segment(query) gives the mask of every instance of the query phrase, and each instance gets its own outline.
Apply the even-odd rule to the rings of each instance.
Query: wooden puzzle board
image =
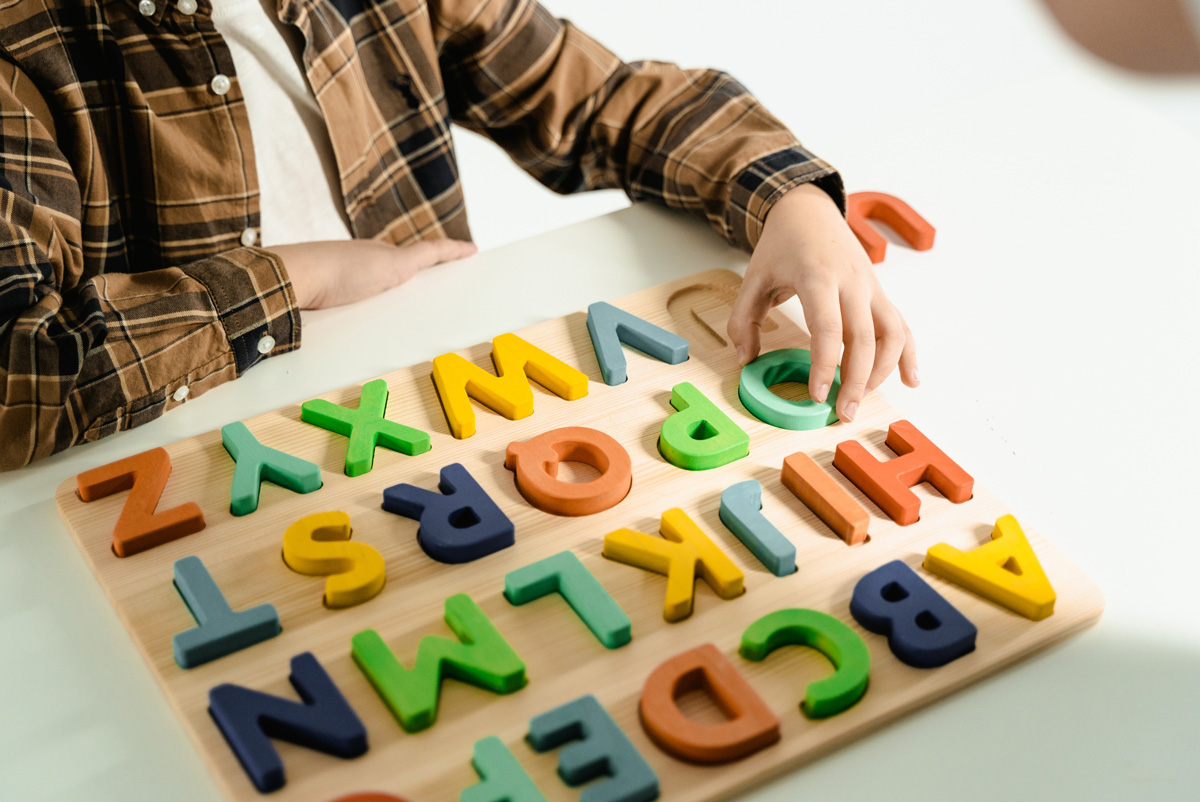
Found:
[[[476,404],[478,433],[463,441],[451,437],[432,382],[430,361],[390,373],[387,417],[431,433],[433,448],[413,458],[379,448],[372,472],[352,479],[342,474],[346,439],[301,422],[298,404],[245,421],[260,441],[321,465],[325,485],[307,496],[264,483],[258,512],[237,519],[228,512],[233,465],[216,431],[168,446],[174,469],[158,509],[196,501],[208,522],[202,532],[122,560],[111,552],[111,533],[126,493],[83,504],[71,480],[57,489],[58,508],[94,572],[227,799],[257,799],[258,795],[207,713],[207,691],[225,681],[296,699],[288,678],[290,657],[311,650],[330,674],[367,727],[371,749],[361,758],[344,760],[276,741],[288,778],[278,800],[327,800],[362,789],[393,792],[416,802],[452,799],[478,779],[470,767],[471,745],[486,735],[500,735],[549,800],[578,799],[556,776],[557,750],[538,755],[523,740],[530,718],[586,693],[594,693],[659,774],[663,800],[721,799],[796,766],[1030,655],[1097,621],[1104,605],[1100,590],[1028,525],[1024,528],[1058,596],[1055,615],[1035,624],[920,570],[926,548],[943,541],[967,550],[988,542],[995,519],[1013,511],[976,482],[974,499],[954,506],[927,485],[917,486],[922,519],[908,528],[894,525],[831,465],[836,443],[857,438],[878,458],[892,456],[882,442],[896,414],[877,393],[865,399],[857,420],[807,432],[775,429],[751,416],[737,399],[738,365],[723,331],[740,279],[728,271],[711,271],[614,300],[615,305],[689,338],[690,361],[671,367],[627,349],[629,382],[612,388],[602,384],[582,312],[522,330],[520,336],[590,375],[589,395],[568,403],[535,386],[535,414],[511,422]],[[711,641],[732,661],[782,721],[782,741],[738,762],[712,768],[682,763],[659,750],[642,731],[636,710],[643,682],[662,660]],[[442,618],[445,597],[465,591],[479,604],[527,665],[529,685],[502,697],[452,680],[443,683],[437,723],[419,734],[406,734],[392,718],[350,656],[350,635],[374,627],[407,666],[424,634],[454,638]],[[634,464],[632,492],[620,505],[590,517],[562,519],[525,503],[503,463],[507,443],[575,424],[604,430],[628,448]],[[864,631],[849,615],[849,598],[859,577],[894,558],[905,561],[979,627],[976,651],[939,669],[915,670],[894,659],[884,638]],[[461,461],[516,525],[516,545],[466,565],[442,565],[427,557],[416,542],[417,522],[381,511],[382,489],[399,482],[435,489],[441,466]],[[807,720],[798,709],[805,684],[830,672],[829,662],[811,649],[786,648],[755,664],[736,655],[742,631],[760,616],[784,607],[808,607],[835,615],[863,635],[873,657],[869,689],[858,705],[828,720]],[[672,625],[662,619],[665,577],[602,558],[603,535],[622,526],[657,534],[662,511],[681,506],[745,573],[746,594],[724,602],[698,579],[693,616]],[[324,578],[293,574],[280,559],[284,528],[306,514],[336,509],[350,514],[354,538],[378,548],[387,562],[387,585],[373,601],[334,611],[322,605]],[[284,630],[278,637],[191,670],[180,669],[173,660],[172,637],[195,623],[172,583],[172,563],[192,554],[200,556],[236,611],[269,601],[279,612]],[[514,608],[502,596],[504,574],[565,549],[574,551],[634,621],[632,644],[606,651],[557,595]],[[665,463],[655,446],[673,384],[691,381],[750,434],[750,456],[718,469],[692,473]],[[848,547],[779,483],[783,458],[806,451],[871,512],[870,542]],[[719,492],[750,477],[763,483],[764,514],[796,544],[798,571],[782,579],[771,575],[718,520]],[[775,311],[764,328],[763,350],[807,345],[807,335]],[[702,721],[715,714],[705,699],[691,693],[680,704]],[[359,385],[323,395],[334,403],[356,405]],[[490,343],[459,352],[490,370]],[[949,441],[938,445],[973,474]]]

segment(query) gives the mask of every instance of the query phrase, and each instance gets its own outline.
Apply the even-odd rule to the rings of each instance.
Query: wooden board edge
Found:
[[[924,709],[943,704],[947,699],[968,687],[977,685],[1036,655],[1043,654],[1098,624],[1104,612],[1103,592],[1089,580],[1091,590],[1097,597],[1098,604],[1090,614],[1045,640],[1036,642],[1029,649],[1011,654],[999,661],[986,665],[978,672],[963,676],[932,693],[896,707],[862,727],[825,740],[816,748],[799,759],[783,761],[771,766],[753,778],[738,784],[714,796],[713,800],[733,800],[784,775],[814,763],[852,743],[877,734],[897,721]]]

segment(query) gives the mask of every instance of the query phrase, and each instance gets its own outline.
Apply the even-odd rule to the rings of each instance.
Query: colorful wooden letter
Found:
[[[289,526],[283,537],[282,552],[283,560],[292,571],[309,576],[327,576],[324,595],[325,605],[334,608],[345,608],[368,601],[376,596],[383,588],[386,578],[385,562],[379,551],[366,543],[349,542],[352,532],[349,516],[343,512],[332,511],[312,514],[300,519]]]
[[[804,700],[800,706],[803,713],[810,718],[825,718],[841,713],[858,702],[866,692],[870,668],[870,653],[864,641],[856,632],[837,618],[815,610],[791,608],[776,611],[760,618],[744,631],[739,652],[743,658],[753,661],[761,661],[777,648],[788,645],[806,646],[817,650],[833,663],[836,673],[807,685]]]
[[[919,668],[934,668],[942,666],[974,650],[977,630],[968,619],[902,561],[896,559],[863,576],[855,586],[850,605],[850,612],[858,623],[869,631],[888,637],[889,647],[895,656],[907,665]]]
[[[531,720],[527,739],[535,750],[542,752],[570,743],[558,753],[558,774],[569,786],[577,786],[602,776],[606,778],[583,789],[579,796],[580,802],[651,802],[659,797],[659,782],[656,774],[629,739],[594,696],[586,695],[537,716]]]
[[[381,378],[366,383],[362,388],[358,408],[352,409],[321,399],[314,399],[301,404],[301,420],[348,438],[345,462],[345,474],[352,477],[362,475],[371,470],[376,447],[384,447],[410,456],[428,452],[431,448],[429,434],[384,418],[389,394],[387,382]]]
[[[793,430],[816,430],[837,422],[835,408],[838,391],[841,385],[840,367],[835,370],[835,376],[825,402],[818,402],[812,399],[796,401],[781,398],[771,391],[770,386],[785,382],[808,382],[812,363],[811,352],[804,349],[790,348],[772,351],[760,356],[742,368],[739,384],[739,398],[748,411],[760,420],[777,428]]]
[[[719,513],[722,523],[753,553],[756,558],[776,576],[786,576],[796,571],[796,547],[762,513],[762,485],[756,480],[745,480],[727,488],[721,493]]]
[[[258,507],[261,481],[268,481],[301,494],[311,493],[322,488],[321,469],[315,464],[261,444],[241,421],[225,425],[221,431],[223,445],[235,463],[231,492],[231,514],[241,516],[254,512]]]
[[[351,639],[352,657],[382,700],[403,728],[410,733],[429,728],[436,720],[441,683],[445,676],[500,694],[512,693],[526,686],[525,665],[475,602],[466,594],[457,594],[445,600],[445,620],[460,642],[436,636],[425,636],[419,643],[414,668],[406,669],[375,630],[369,629],[358,632]]]
[[[368,747],[366,729],[335,684],[311,653],[306,652],[292,658],[290,680],[303,701],[298,702],[230,684],[218,685],[209,691],[209,712],[258,791],[265,794],[283,787],[285,780],[283,765],[278,753],[270,741],[272,737],[339,757],[350,758],[364,754]]]
[[[587,327],[604,382],[608,386],[622,385],[627,379],[627,363],[622,347],[623,343],[672,366],[688,360],[688,340],[605,302],[598,302],[589,305],[587,315]]]
[[[805,452],[797,452],[784,459],[780,481],[849,546],[866,541],[870,517],[867,511]]]
[[[714,645],[704,644],[665,661],[650,674],[643,688],[639,708],[641,722],[648,736],[667,753],[683,760],[711,764],[736,761],[780,740],[780,721],[737,670]],[[703,724],[688,718],[680,709],[676,701],[679,696],[699,689],[710,695],[728,720],[717,724]]]
[[[628,453],[615,439],[598,430],[582,427],[566,427],[544,433],[526,442],[509,443],[504,467],[514,472],[517,488],[529,503],[542,511],[565,516],[582,516],[602,512],[621,502],[629,493],[632,483],[632,464]],[[565,482],[557,479],[560,461],[575,461],[587,464],[600,471],[601,476],[590,481],[577,483]]]
[[[659,449],[668,462],[678,467],[690,470],[701,470],[719,467],[749,455],[749,436],[691,383],[685,382],[673,387],[670,404],[677,411],[665,420],[660,431]]]
[[[898,420],[890,425],[885,444],[899,456],[887,461],[880,461],[871,456],[861,444],[855,441],[845,441],[836,447],[834,465],[893,520],[901,526],[911,525],[919,519],[920,501],[910,488],[918,483],[929,482],[953,503],[962,503],[972,498],[973,478],[906,420]]]
[[[199,557],[189,556],[174,562],[174,585],[197,623],[196,627],[177,634],[173,639],[174,658],[181,668],[190,669],[274,637],[282,631],[279,616],[273,604],[263,604],[238,612],[234,612]]]
[[[604,646],[609,649],[616,649],[630,642],[632,638],[632,625],[629,618],[606,590],[574,553],[565,551],[506,574],[504,595],[511,604],[518,606],[553,593],[558,593]]]
[[[475,742],[473,747],[472,766],[480,778],[480,782],[463,790],[460,795],[459,802],[547,802],[536,785],[500,738],[490,736]]]
[[[847,222],[868,255],[873,265],[882,262],[886,254],[887,240],[867,222],[873,218],[888,225],[915,250],[924,251],[933,247],[936,230],[906,203],[895,196],[877,192],[860,192],[849,195],[847,201]]]
[[[618,530],[605,535],[603,557],[668,576],[663,618],[668,621],[676,621],[690,616],[693,607],[694,581],[697,575],[703,578],[722,599],[732,599],[744,593],[744,574],[680,508],[672,508],[662,514],[660,530],[663,537],[659,538],[629,529]]]
[[[1037,557],[1015,517],[1006,515],[997,520],[991,535],[992,541],[973,550],[964,552],[946,543],[935,544],[928,551],[923,567],[932,573],[958,585],[1033,621],[1039,621],[1053,614],[1056,595]]]
[[[565,400],[575,400],[588,395],[588,380],[586,375],[509,332],[494,338],[492,356],[497,375],[492,375],[457,354],[446,354],[434,358],[432,376],[453,436],[462,439],[472,436],[476,428],[472,398],[510,420],[520,419],[533,414],[534,395],[527,380],[531,379]]]
[[[86,503],[126,490],[131,491],[114,527],[112,548],[117,557],[126,557],[200,531],[205,525],[203,515],[197,504],[191,502],[156,513],[156,508],[172,471],[169,454],[164,448],[156,448],[80,474],[76,478],[79,497]]]
[[[442,468],[438,493],[407,484],[400,484],[384,489],[382,509],[419,522],[418,542],[431,559],[450,564],[471,562],[513,545],[516,533],[511,521],[461,464],[455,463]]]

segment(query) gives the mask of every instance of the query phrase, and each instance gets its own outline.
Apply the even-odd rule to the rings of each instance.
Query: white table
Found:
[[[1199,638],[1194,587],[1200,548],[1186,513],[1197,481],[1195,306],[1200,298],[1195,238],[1200,212],[1198,143],[1069,68],[1040,77],[1019,77],[937,106],[891,114],[886,127],[842,135],[831,158],[861,181],[854,187],[901,194],[940,229],[935,249],[920,255],[895,244],[878,274],[920,338],[923,388],[911,392],[893,379],[882,389],[888,399],[1104,587],[1110,605],[1098,628],[763,788],[752,799],[925,800],[1200,799]],[[743,268],[745,260],[695,221],[649,207],[620,212],[502,247],[422,275],[413,284],[356,307],[305,316],[304,348],[265,364],[152,424],[0,478],[0,800],[215,800],[215,787],[57,516],[52,496],[58,484],[85,469],[241,419],[669,279],[714,267]]]

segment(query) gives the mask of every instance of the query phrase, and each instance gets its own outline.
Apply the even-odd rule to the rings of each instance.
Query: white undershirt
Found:
[[[274,0],[213,0],[213,22],[230,49],[247,109],[261,195],[261,227],[259,244],[267,247],[297,242],[352,238],[342,203],[337,167],[323,116],[300,65],[303,39],[298,30],[277,20]]]

